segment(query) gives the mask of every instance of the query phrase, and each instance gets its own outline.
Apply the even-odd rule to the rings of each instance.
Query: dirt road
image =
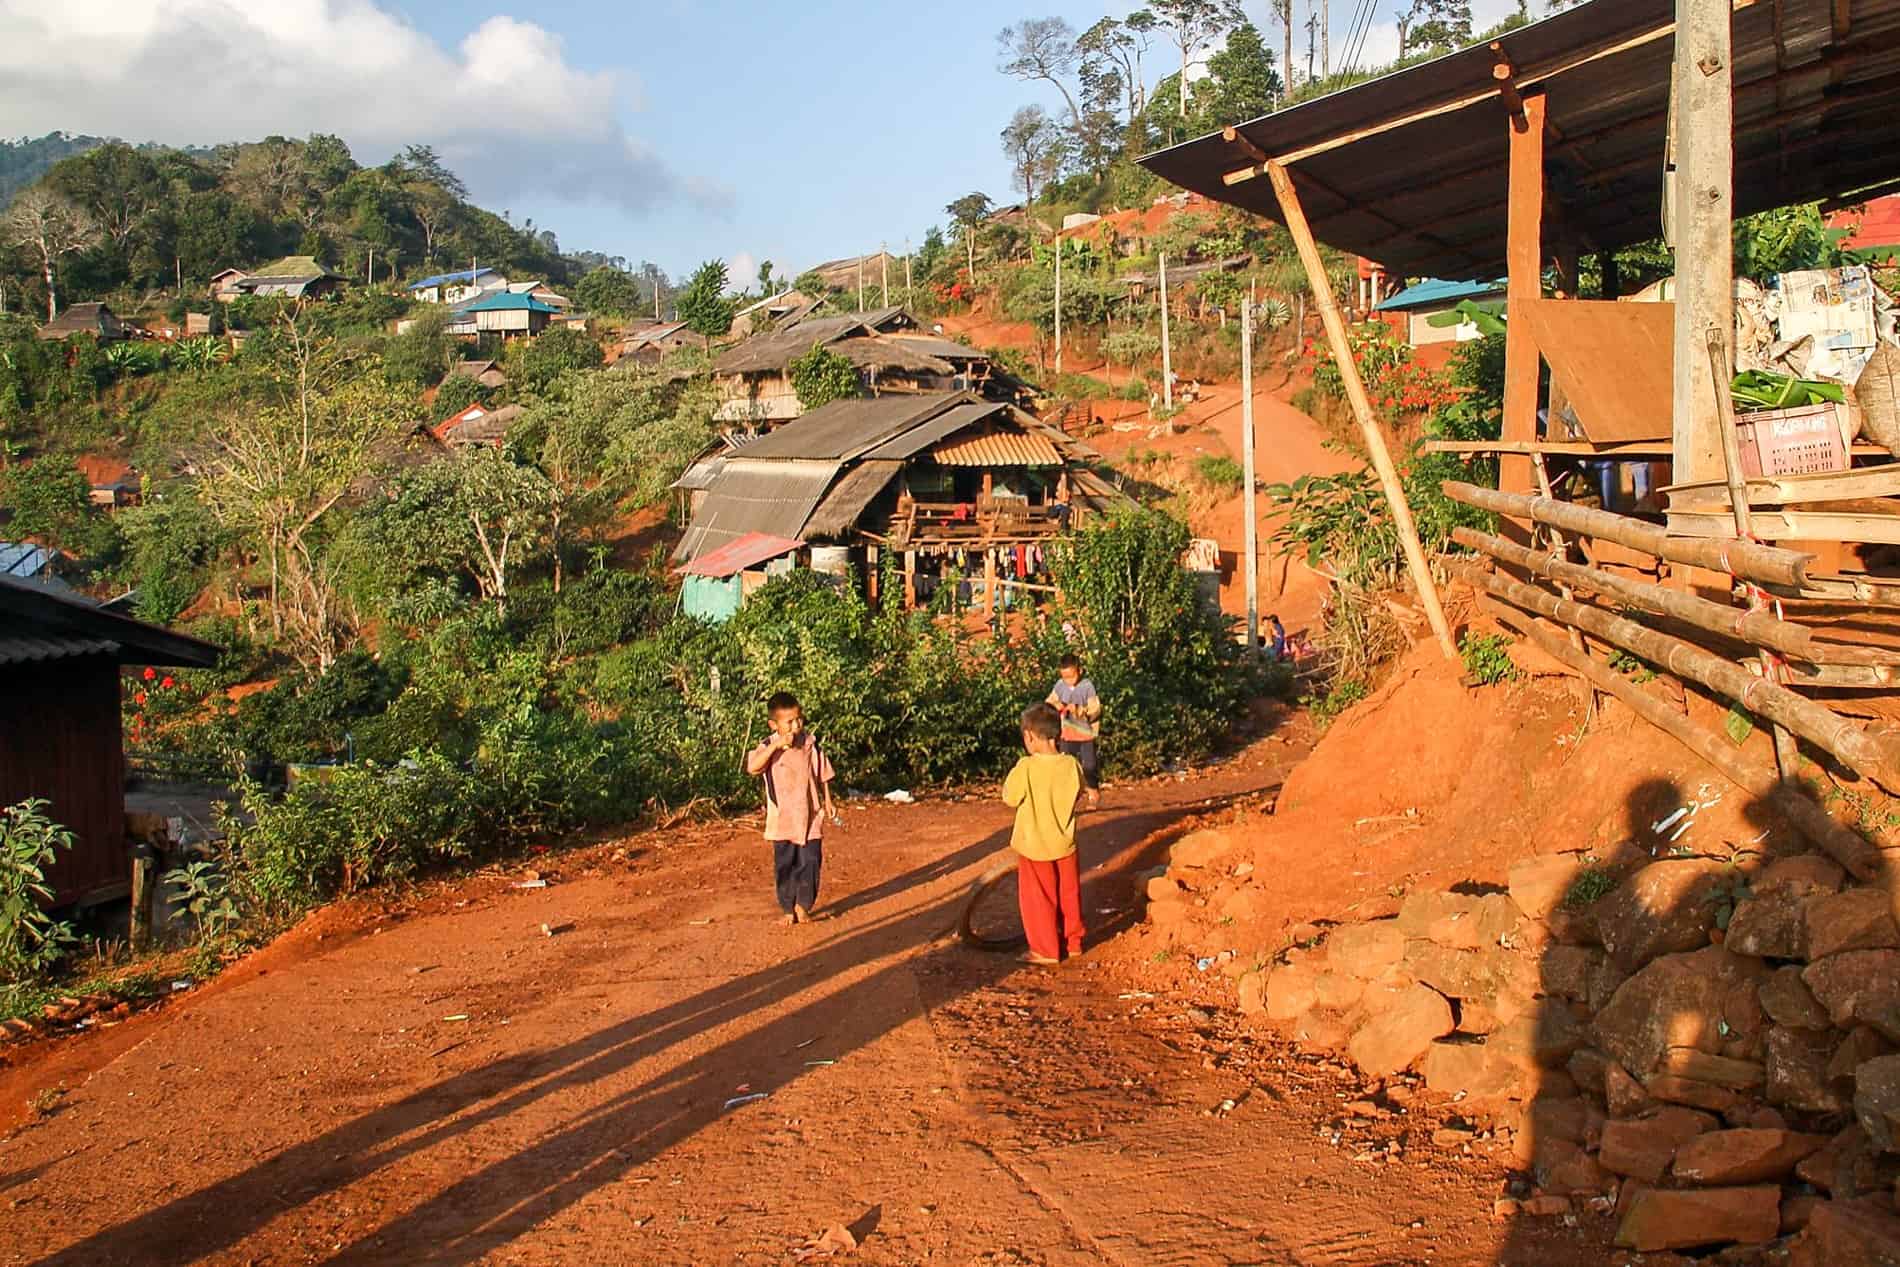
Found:
[[[793,930],[775,921],[765,849],[739,824],[657,833],[534,859],[547,888],[516,889],[525,867],[441,885],[385,911],[358,905],[326,913],[173,1006],[4,1074],[7,1112],[55,1078],[66,1086],[56,1111],[0,1142],[0,1262],[53,1264],[780,1263],[831,1225],[849,1225],[863,1242],[849,1261],[878,1264],[1380,1264],[1497,1262],[1502,1230],[1488,1218],[1504,1175],[1489,1157],[1430,1149],[1431,1115],[1364,1123],[1341,1109],[1361,1091],[1339,1071],[1242,1030],[1230,1009],[1197,1008],[1158,984],[1183,968],[1131,955],[1133,871],[1157,858],[1190,817],[1269,792],[1294,746],[1269,743],[1194,778],[1113,788],[1083,836],[1092,950],[1057,973],[966,950],[950,936],[966,885],[1006,843],[1007,813],[988,801],[856,805],[827,848],[823,922]]]

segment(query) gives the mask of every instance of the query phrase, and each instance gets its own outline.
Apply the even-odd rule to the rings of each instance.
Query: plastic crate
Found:
[[[1758,411],[1738,416],[1737,429],[1744,476],[1750,478],[1842,471],[1849,467],[1849,457],[1843,429],[1843,406],[1827,403],[1779,410]]]

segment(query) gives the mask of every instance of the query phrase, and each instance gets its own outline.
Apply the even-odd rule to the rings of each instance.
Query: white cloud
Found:
[[[620,112],[638,107],[638,84],[614,73],[585,71],[568,63],[560,38],[539,25],[504,16],[487,19],[450,50],[371,0],[23,0],[0,0],[0,136],[60,130],[184,144],[323,132],[340,134],[365,161],[378,161],[408,143],[431,143],[484,203],[502,205],[519,196],[614,206],[637,214],[680,199],[719,209],[731,195],[677,172],[622,125]]]
[[[741,251],[726,259],[729,288],[736,291],[745,289],[751,286],[755,280],[758,272],[758,261],[752,253]]]

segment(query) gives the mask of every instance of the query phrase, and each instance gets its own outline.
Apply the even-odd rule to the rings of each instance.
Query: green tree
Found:
[[[1188,90],[1189,74],[1195,52],[1207,46],[1213,39],[1245,20],[1237,0],[1150,0],[1148,7],[1180,53],[1180,68],[1175,87],[1180,115],[1184,118],[1190,117]]]
[[[808,352],[792,361],[788,367],[794,391],[805,410],[810,411],[834,400],[855,397],[861,393],[861,383],[855,366],[846,358],[831,351],[822,345],[815,345]]]
[[[0,502],[11,511],[7,531],[13,537],[34,539],[56,549],[71,549],[80,546],[91,511],[89,501],[90,485],[83,473],[70,462],[49,456],[27,465],[12,467],[0,481]]]
[[[587,272],[573,287],[574,298],[584,312],[595,313],[633,314],[641,308],[641,291],[637,280],[626,270],[603,264]]]
[[[1213,86],[1209,102],[1210,124],[1224,125],[1242,122],[1269,113],[1284,89],[1259,31],[1249,22],[1243,20],[1228,33],[1224,47],[1208,58],[1209,75]]]
[[[1000,135],[1003,150],[1010,162],[1016,186],[1024,192],[1026,202],[1034,203],[1038,182],[1051,180],[1061,168],[1064,139],[1041,105],[1028,105],[1017,110]]]
[[[383,371],[386,381],[393,387],[410,391],[420,391],[441,382],[450,367],[453,351],[450,340],[444,332],[449,313],[440,305],[428,305],[421,308],[409,329],[389,340],[384,349]]]
[[[696,333],[700,333],[709,351],[711,338],[726,334],[731,328],[735,305],[726,295],[728,278],[726,265],[722,261],[712,260],[701,265],[693,274],[687,286],[680,294],[677,301],[678,316]]]
[[[991,211],[992,202],[988,195],[980,192],[971,192],[946,205],[945,212],[950,215],[957,226],[966,248],[966,257],[970,283],[975,285],[974,246],[978,228]]]
[[[438,420],[452,417],[473,405],[486,403],[490,396],[489,390],[481,385],[475,378],[464,374],[452,374],[442,381],[433,403],[432,416]]]
[[[1061,17],[1027,19],[1003,28],[997,35],[1000,72],[1026,82],[1043,81],[1055,86],[1069,108],[1072,124],[1078,133],[1082,127],[1082,112],[1066,81],[1075,74],[1080,60],[1073,28]]]
[[[545,391],[564,374],[572,370],[597,369],[604,359],[599,344],[586,331],[570,326],[559,326],[548,330],[528,342],[513,370],[512,377],[525,391],[532,393]]]

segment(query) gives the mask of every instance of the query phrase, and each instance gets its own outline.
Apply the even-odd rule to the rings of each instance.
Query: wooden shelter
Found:
[[[126,327],[107,305],[101,302],[84,302],[69,305],[52,321],[38,328],[38,337],[43,340],[64,340],[83,333],[93,334],[100,342],[118,341],[129,337]]]
[[[1451,563],[1507,624],[1706,758],[1740,787],[1765,796],[1857,877],[1874,875],[1873,849],[1792,790],[1799,742],[1892,791],[1900,791],[1900,745],[1803,690],[1890,692],[1900,679],[1900,652],[1871,634],[1880,620],[1852,621],[1821,639],[1800,618],[1838,620],[1842,609],[1900,607],[1900,585],[1870,576],[1824,576],[1821,558],[1842,559],[1841,543],[1900,541],[1900,463],[1883,448],[1858,451],[1876,464],[1818,474],[1749,478],[1732,409],[1734,338],[1733,217],[1794,203],[1862,201],[1900,183],[1900,0],[1590,0],[1491,42],[1146,157],[1151,170],[1210,196],[1284,221],[1299,248],[1351,400],[1396,518],[1421,600],[1449,654],[1450,637],[1318,255],[1316,240],[1381,260],[1395,275],[1507,280],[1505,385],[1499,441],[1434,442],[1440,450],[1500,454],[1500,489],[1447,481],[1446,495],[1504,516],[1503,534],[1457,533],[1497,569]],[[1727,742],[1639,692],[1593,653],[1593,645],[1637,656],[1761,719],[1773,730],[1777,774],[1754,768]],[[1668,463],[1662,524],[1579,504],[1564,463],[1579,457]],[[1660,226],[1679,260],[1670,303],[1619,303],[1614,250],[1655,237]],[[1580,253],[1598,257],[1605,298],[1578,300]],[[1539,419],[1577,416],[1582,438],[1555,433]]]
[[[57,906],[126,892],[130,882],[130,851],[125,828],[121,695],[121,666],[212,667],[219,653],[213,645],[112,613],[79,596],[63,594],[0,575],[0,807],[36,797],[49,801],[44,812],[74,833],[74,849],[57,857],[47,876]]]
[[[867,578],[876,576],[881,551],[897,551],[911,597],[937,583],[981,584],[982,602],[993,605],[1005,588],[1035,591],[1042,546],[1088,516],[1125,498],[1086,466],[1098,453],[1012,405],[958,392],[835,401],[693,468],[703,492],[674,558],[687,564],[752,533],[834,547],[831,554],[814,549],[814,566],[862,562]]]

